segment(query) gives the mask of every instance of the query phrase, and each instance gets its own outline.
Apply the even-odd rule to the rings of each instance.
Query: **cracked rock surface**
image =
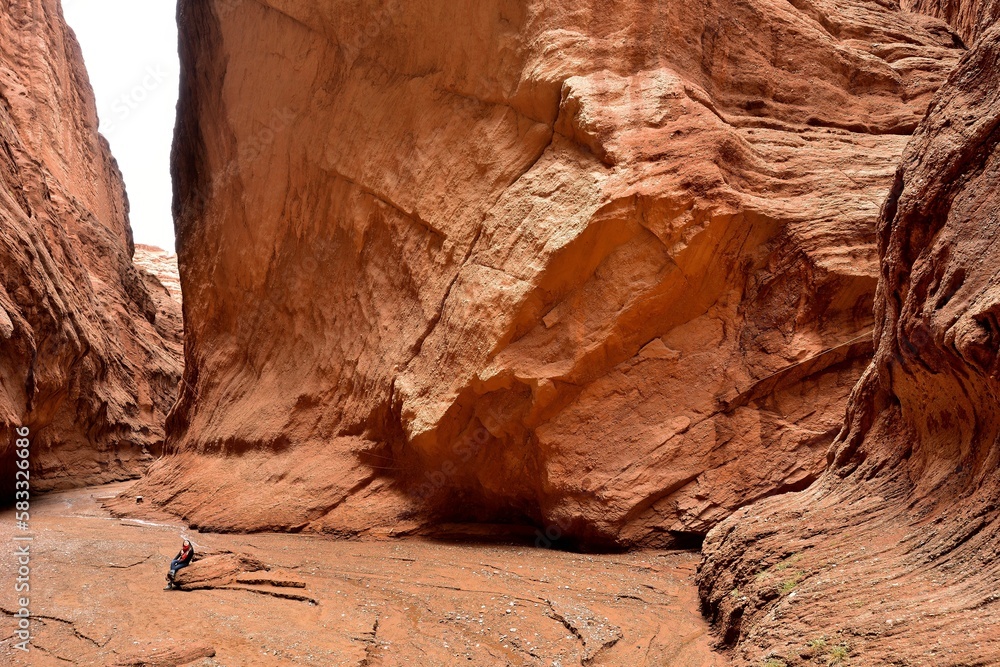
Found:
[[[130,483],[53,493],[33,502],[32,651],[28,658],[13,648],[14,610],[0,603],[0,663],[15,666],[88,665],[224,667],[466,665],[559,666],[726,667],[726,659],[711,650],[709,626],[700,615],[694,578],[697,553],[650,550],[618,555],[590,556],[524,546],[442,543],[414,539],[391,541],[343,541],[324,536],[277,534],[235,535],[192,532],[166,514],[143,521],[111,517],[101,505],[127,489]],[[163,591],[165,574],[183,536],[193,541],[199,558],[176,575],[182,590]],[[0,550],[0,587],[11,591],[16,570],[12,549]],[[13,511],[1,511],[0,540],[12,544]]]

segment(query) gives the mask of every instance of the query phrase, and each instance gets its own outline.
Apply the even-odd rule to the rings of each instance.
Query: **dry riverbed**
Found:
[[[725,658],[711,650],[709,628],[700,615],[693,576],[699,556],[684,552],[648,551],[614,555],[584,555],[520,546],[449,544],[417,540],[341,541],[316,536],[275,534],[231,535],[194,533],[178,523],[115,519],[100,506],[100,499],[118,494],[129,485],[121,484],[52,494],[33,500],[31,510],[31,652],[18,651],[15,537],[26,535],[16,529],[13,510],[0,512],[0,663],[19,665],[239,666],[260,665],[374,666],[379,665],[535,665],[566,667],[581,665],[723,667]],[[203,552],[231,552],[265,564],[270,569],[242,577],[232,586],[186,591],[163,591],[165,571],[184,534]]]

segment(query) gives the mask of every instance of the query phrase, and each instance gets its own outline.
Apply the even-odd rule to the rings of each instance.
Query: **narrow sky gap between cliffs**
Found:
[[[177,53],[176,0],[63,0],[64,18],[77,35],[95,94],[101,132],[107,139],[124,177],[130,204],[130,218],[135,242],[174,251],[174,232],[171,211],[172,190],[169,163],[179,82],[180,67]]]

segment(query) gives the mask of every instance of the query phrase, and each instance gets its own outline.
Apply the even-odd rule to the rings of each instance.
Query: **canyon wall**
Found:
[[[1000,1],[996,0],[902,0],[901,5],[906,10],[924,13],[945,20],[949,25],[953,26],[967,44],[972,45],[980,35],[987,31],[996,20],[996,16],[1000,13]]]
[[[906,151],[878,224],[878,245],[881,268],[876,300],[876,350],[874,362],[852,395],[847,425],[831,451],[829,471],[807,491],[766,500],[739,511],[708,535],[700,583],[705,607],[720,625],[726,642],[737,645],[738,664],[809,664],[837,644],[849,652],[852,664],[1000,665],[1000,623],[997,619],[1000,531],[1000,281],[1000,31],[996,27],[982,35],[938,95]],[[807,643],[826,637],[822,650]]]
[[[0,4],[0,341],[0,488],[6,501],[13,484],[14,428],[27,425],[31,432],[31,484],[34,491],[138,476],[162,448],[164,419],[176,395],[181,357],[179,303],[132,266],[133,245],[123,182],[105,141],[98,133],[95,105],[77,41],[64,22],[58,0],[3,0]]]
[[[522,522],[544,527],[545,538],[602,547],[675,543],[699,536],[746,502],[807,486],[821,472],[853,387],[871,358],[872,300],[876,284],[875,219],[906,141],[961,52],[961,40],[942,21],[873,1],[780,3],[771,0],[619,3],[511,0],[448,3],[351,0],[180,1],[183,81],[173,161],[179,263],[185,299],[185,383],[168,425],[168,454],[135,491],[204,527],[229,530],[278,529],[401,533],[444,522]]]

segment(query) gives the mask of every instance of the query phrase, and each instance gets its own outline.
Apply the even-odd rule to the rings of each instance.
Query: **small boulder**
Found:
[[[244,554],[225,552],[207,555],[196,559],[191,565],[178,571],[174,580],[174,587],[185,590],[218,588],[234,584],[241,574],[266,570],[266,566],[258,560]]]

